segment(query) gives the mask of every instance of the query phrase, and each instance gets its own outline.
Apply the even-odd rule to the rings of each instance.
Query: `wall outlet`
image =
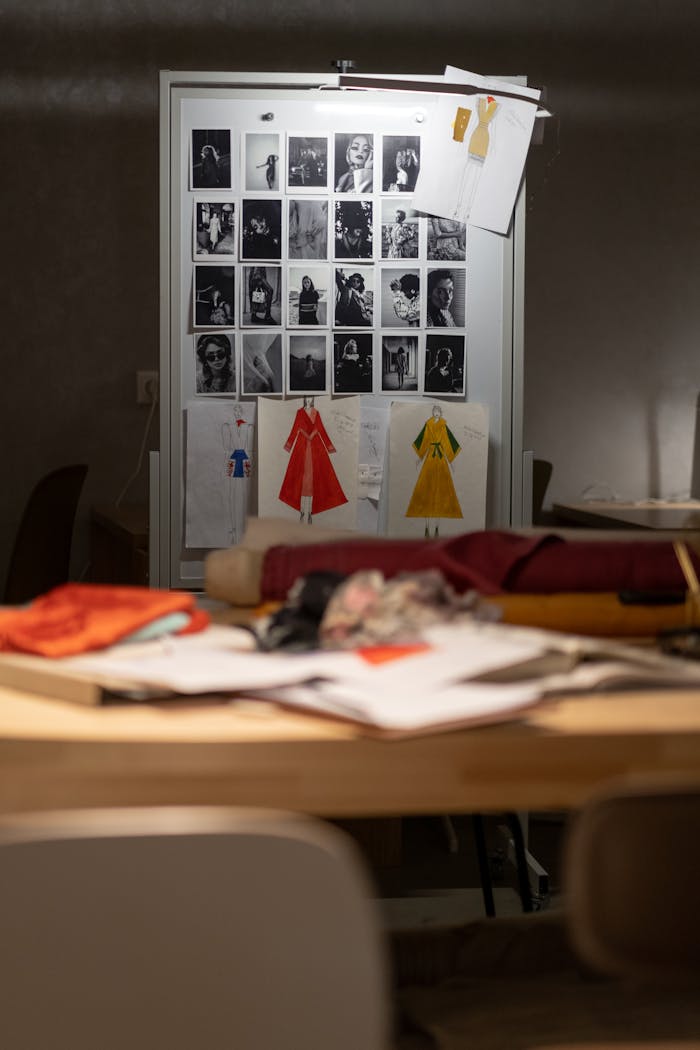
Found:
[[[158,400],[159,380],[159,375],[157,371],[145,370],[136,372],[136,404],[149,405]]]

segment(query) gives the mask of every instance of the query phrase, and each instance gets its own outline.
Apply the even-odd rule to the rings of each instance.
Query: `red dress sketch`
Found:
[[[278,497],[283,502],[304,514],[302,498],[306,507],[307,519],[310,523],[312,514],[320,513],[346,503],[347,499],[339,482],[329,457],[336,451],[327,433],[317,408],[306,405],[297,411],[291,431],[284,447],[291,455]]]

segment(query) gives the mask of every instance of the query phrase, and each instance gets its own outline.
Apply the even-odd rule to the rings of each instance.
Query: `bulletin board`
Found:
[[[188,544],[187,479],[205,478],[208,465],[187,440],[188,405],[193,418],[220,411],[232,400],[241,407],[239,426],[255,431],[253,406],[262,398],[286,400],[310,393],[333,399],[355,393],[368,411],[398,401],[438,398],[486,405],[488,416],[487,528],[521,524],[523,493],[522,465],[524,194],[522,185],[506,237],[470,225],[459,230],[411,208],[412,164],[420,161],[421,144],[430,116],[430,97],[419,91],[338,91],[338,75],[162,72],[161,77],[160,168],[161,375],[160,380],[160,450],[151,456],[151,576],[153,586],[202,589],[207,547]],[[450,329],[437,335],[429,314],[432,290],[448,273],[450,281]],[[453,370],[448,391],[433,380],[436,347],[451,345]],[[374,165],[367,178],[348,165],[350,151],[373,151]],[[362,288],[361,303],[343,300],[355,309],[342,314],[340,288]],[[321,294],[308,303],[308,280]],[[357,336],[353,355],[344,350],[350,336]],[[351,371],[338,364],[342,355],[351,357]],[[431,78],[401,77],[408,86]],[[257,461],[257,433],[248,450]],[[378,531],[385,531],[380,508]]]

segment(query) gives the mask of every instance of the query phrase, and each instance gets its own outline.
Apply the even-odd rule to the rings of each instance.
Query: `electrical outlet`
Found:
[[[159,376],[158,372],[154,370],[145,370],[136,372],[136,400],[137,404],[149,405],[158,400]]]

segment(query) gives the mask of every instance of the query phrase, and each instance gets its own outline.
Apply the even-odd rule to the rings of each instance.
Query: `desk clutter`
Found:
[[[250,549],[259,584],[257,600],[278,598],[244,628],[211,624],[190,593],[66,584],[21,609],[5,610],[0,618],[0,646],[10,655],[0,658],[0,683],[91,703],[188,696],[274,703],[351,721],[366,731],[398,736],[509,719],[554,694],[630,686],[699,686],[700,665],[661,653],[655,647],[624,644],[618,638],[633,631],[650,641],[665,629],[682,630],[696,610],[685,598],[684,581],[697,563],[686,550],[682,563],[671,542],[568,541],[554,535],[524,536],[502,532],[479,532],[449,539],[424,542],[336,538],[321,544],[306,542],[256,551],[253,524]],[[243,560],[246,543],[210,558]],[[588,617],[593,630],[574,629]],[[267,523],[267,540],[275,535],[275,523]],[[548,617],[547,630],[535,625]],[[241,600],[234,588],[228,600]]]

